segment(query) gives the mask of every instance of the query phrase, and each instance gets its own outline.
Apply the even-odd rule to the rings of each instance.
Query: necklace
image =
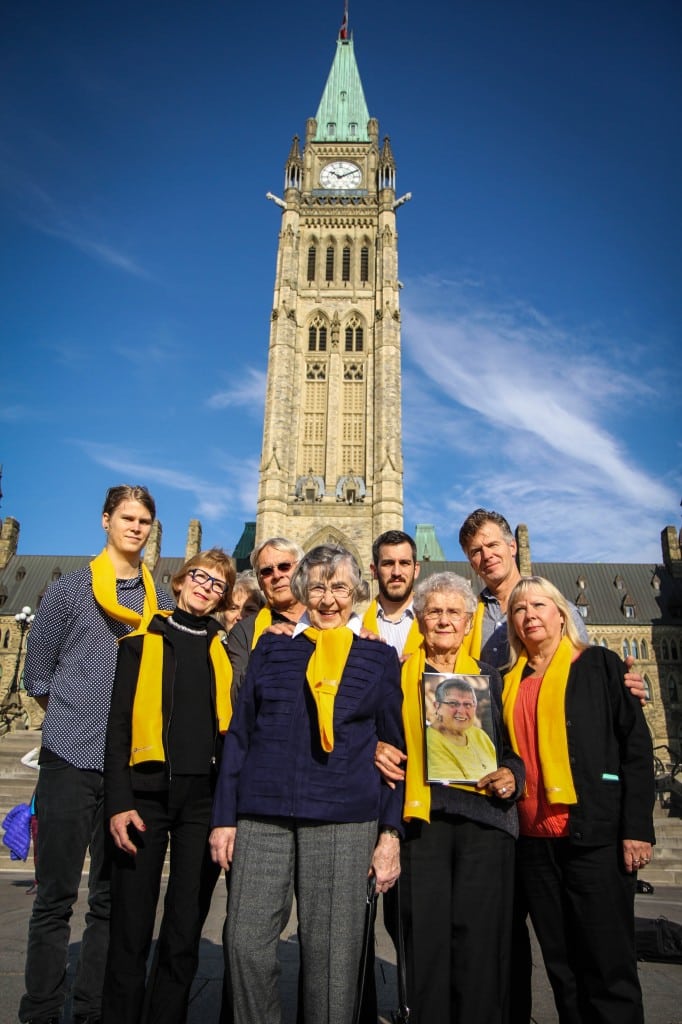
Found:
[[[167,621],[177,630],[196,636],[207,636],[209,631],[205,628],[194,629],[177,622],[171,615]]]

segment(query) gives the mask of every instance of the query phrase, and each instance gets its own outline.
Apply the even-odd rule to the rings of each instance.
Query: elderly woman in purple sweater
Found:
[[[400,875],[399,840],[401,833],[402,785],[393,790],[382,783],[373,763],[378,739],[403,747],[399,664],[394,649],[359,637],[360,621],[351,609],[364,590],[359,567],[350,552],[330,545],[311,550],[301,561],[291,583],[292,592],[308,608],[292,637],[264,634],[253,653],[226,739],[214,808],[210,845],[215,862],[232,870],[226,932],[226,952],[232,982],[235,1024],[278,1024],[281,1018],[278,990],[277,946],[293,885],[297,900],[302,970],[303,1020],[317,1024],[350,1024],[360,961],[368,874],[374,874],[377,891],[386,892]]]

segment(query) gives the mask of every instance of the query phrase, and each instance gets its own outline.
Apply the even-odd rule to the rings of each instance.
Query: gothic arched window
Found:
[[[308,336],[308,350],[312,352],[325,352],[327,349],[327,327],[326,322],[323,317],[318,314],[313,319],[309,327]]]
[[[345,329],[345,352],[362,352],[364,348],[364,333],[360,318],[354,314],[349,320]]]

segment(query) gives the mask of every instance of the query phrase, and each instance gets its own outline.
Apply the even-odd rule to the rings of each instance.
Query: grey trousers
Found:
[[[293,882],[297,902],[302,978],[304,1024],[349,1024],[352,1020],[361,952],[365,914],[367,876],[377,836],[377,822],[335,824],[273,819],[241,818],[239,822],[231,872],[226,937],[234,1004],[234,1024],[281,1024],[281,1009],[278,985],[280,970],[277,953],[278,941],[286,922]]]

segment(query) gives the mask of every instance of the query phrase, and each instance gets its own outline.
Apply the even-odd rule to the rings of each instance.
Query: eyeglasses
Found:
[[[326,593],[330,592],[333,598],[339,600],[346,600],[351,596],[353,589],[347,584],[340,582],[336,582],[329,585],[318,583],[311,584],[308,588],[308,599],[317,601],[322,600]]]
[[[473,702],[469,701],[445,700],[445,701],[438,702],[442,705],[457,708],[461,708],[467,710],[472,710],[476,706]]]
[[[262,579],[267,579],[273,576],[276,570],[283,575],[288,575],[295,563],[288,561],[279,563],[275,566],[271,565],[265,566],[258,569],[258,576]]]
[[[449,621],[454,623],[458,623],[468,618],[469,613],[463,612],[459,612],[449,609],[433,609],[423,613],[422,617],[425,621],[434,622],[444,617]]]
[[[227,592],[228,586],[224,581],[209,574],[201,569],[190,569],[188,574],[194,582],[201,586],[205,586],[210,584],[210,589],[212,593],[222,596]]]

